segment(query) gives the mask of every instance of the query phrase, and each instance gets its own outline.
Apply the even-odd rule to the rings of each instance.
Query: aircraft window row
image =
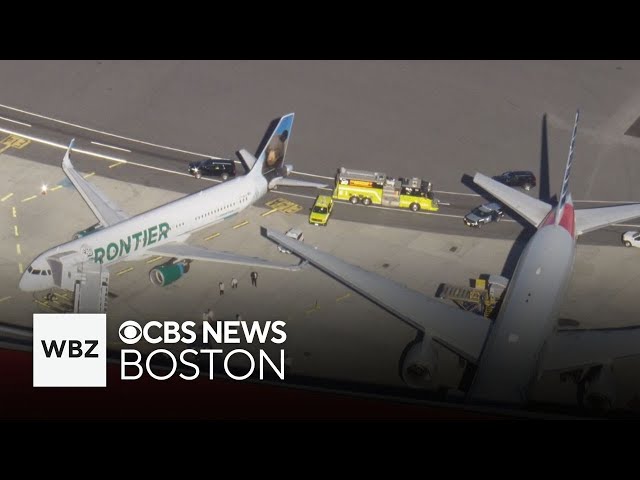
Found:
[[[243,203],[248,201],[248,194],[240,198],[238,202],[233,202],[229,204],[224,206],[208,212],[202,215],[195,217],[195,220],[199,220],[214,214],[225,210],[235,206],[240,203]],[[181,224],[177,226],[180,226],[185,224]]]
[[[223,211],[232,207],[236,205],[236,202],[233,202],[233,203],[226,205],[223,207],[213,210],[195,218],[195,220],[198,220],[210,215]]]
[[[34,270],[32,266],[29,266],[27,270],[28,273],[35,275],[52,275],[52,274],[51,270],[47,269],[45,270],[35,269]]]

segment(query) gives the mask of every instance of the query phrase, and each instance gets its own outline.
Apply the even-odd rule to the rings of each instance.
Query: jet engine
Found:
[[[588,409],[600,412],[606,412],[612,408],[616,399],[616,391],[615,382],[611,367],[607,365],[603,365],[592,370],[583,381],[584,382],[583,405]]]
[[[438,367],[438,354],[430,337],[422,335],[418,335],[414,341],[407,345],[400,361],[401,377],[408,386],[415,388],[437,389],[438,385],[437,373]]]
[[[149,273],[149,276],[151,283],[157,286],[166,286],[176,281],[189,271],[189,265],[190,261],[171,262],[152,268]]]

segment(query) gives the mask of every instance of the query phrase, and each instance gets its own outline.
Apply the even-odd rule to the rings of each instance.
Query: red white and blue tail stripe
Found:
[[[575,148],[575,143],[577,134],[577,130],[579,118],[579,109],[576,113],[574,125],[568,158],[565,170],[559,202],[556,209],[555,224],[559,225],[563,224],[564,210],[568,200],[570,200],[569,187],[569,181]],[[573,208],[570,215],[573,217]],[[571,223],[574,223],[572,218]]]

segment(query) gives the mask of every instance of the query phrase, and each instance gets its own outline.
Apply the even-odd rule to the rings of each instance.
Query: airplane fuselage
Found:
[[[488,335],[468,397],[473,401],[486,401],[506,403],[525,403],[530,397],[530,386],[537,379],[541,359],[547,341],[556,327],[560,307],[569,282],[575,257],[575,238],[573,234],[573,205],[567,205],[560,225],[555,225],[552,213],[525,247],[506,292],[497,318]]]
[[[64,252],[78,252],[82,254],[80,261],[91,261],[107,266],[126,260],[135,260],[148,254],[147,249],[166,243],[186,239],[190,233],[210,226],[234,215],[248,207],[267,192],[267,180],[261,175],[252,175],[250,173],[200,191],[138,215],[85,236],[57,246],[39,255],[24,273],[20,283],[20,289],[27,291],[37,291],[52,287],[54,283],[50,275],[33,275],[33,270],[40,271],[50,269],[47,260],[50,256]]]

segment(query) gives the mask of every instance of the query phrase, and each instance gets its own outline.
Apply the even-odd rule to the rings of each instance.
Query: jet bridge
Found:
[[[47,259],[51,267],[54,284],[60,288],[73,292],[74,296],[74,313],[105,313],[107,309],[109,274],[108,269],[99,264],[92,261],[82,252],[63,252],[53,255]]]

